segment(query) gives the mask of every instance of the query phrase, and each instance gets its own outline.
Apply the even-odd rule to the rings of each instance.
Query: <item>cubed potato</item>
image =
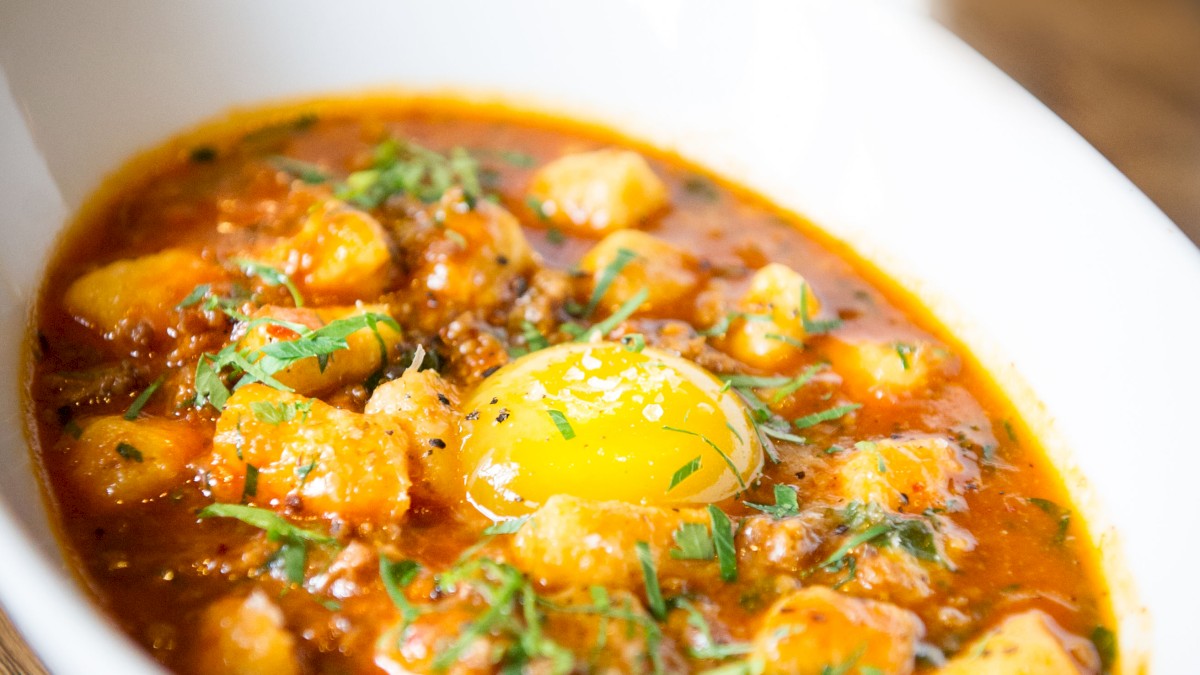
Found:
[[[278,381],[304,395],[314,395],[340,386],[362,382],[381,367],[384,351],[391,357],[402,335],[389,326],[378,322],[378,336],[367,326],[347,336],[348,349],[332,352],[323,371],[316,357],[308,357],[297,361],[273,375]],[[267,306],[258,309],[251,315],[251,319],[270,318],[301,324],[315,330],[333,321],[371,313],[388,315],[388,308],[384,305],[359,305],[342,307],[298,308]],[[270,343],[297,339],[297,333],[283,326],[262,322],[240,338],[238,345],[241,350],[259,349]],[[384,342],[381,350],[380,337]]]
[[[369,416],[335,408],[318,400],[283,392],[258,383],[239,388],[228,401],[217,423],[210,469],[210,486],[217,501],[234,502],[242,500],[250,504],[360,522],[384,523],[398,521],[409,508],[408,443],[405,436],[372,420]],[[250,493],[246,488],[248,465],[257,468],[256,488]]]
[[[793,517],[778,519],[765,515],[752,515],[743,520],[736,538],[739,564],[751,568],[757,568],[769,571],[783,571],[795,574],[809,568],[814,562],[811,557],[822,543],[821,530],[824,524],[817,522],[825,516],[816,510]]]
[[[68,312],[96,330],[117,337],[129,337],[130,331],[139,326],[148,326],[157,335],[165,335],[168,328],[173,326],[177,317],[176,306],[199,285],[223,280],[227,274],[223,268],[193,253],[179,249],[170,249],[133,259],[116,261],[83,275],[72,283],[64,295],[63,304]]]
[[[636,226],[667,205],[668,197],[666,187],[640,155],[631,151],[606,149],[564,156],[542,167],[534,176],[530,188],[530,195],[541,202],[543,214],[561,228],[580,234],[602,234]]]
[[[462,312],[475,311],[484,315],[512,300],[519,280],[534,271],[538,257],[529,244],[517,219],[502,206],[488,200],[480,200],[469,206],[460,189],[447,190],[440,201],[430,205],[418,215],[412,228],[405,231],[402,242],[408,276],[408,288],[414,308],[414,318],[424,330],[434,331]]]
[[[372,394],[366,405],[365,414],[401,430],[408,436],[409,465],[415,495],[446,504],[453,504],[463,497],[464,477],[460,457],[461,442],[459,427],[462,417],[457,389],[432,370],[416,371],[410,369],[399,378],[380,385]]]
[[[897,341],[885,342],[863,339],[831,340],[823,349],[824,354],[831,362],[835,371],[840,374],[850,395],[858,399],[895,397],[923,390],[929,386],[931,377],[945,369],[957,367],[957,362],[947,349],[922,341]]]
[[[1009,617],[971,643],[936,673],[943,675],[1090,675],[1100,672],[1100,661],[1094,646],[1087,640],[1064,631],[1050,616],[1039,610],[1029,610]]]
[[[635,256],[621,268],[600,300],[598,306],[611,313],[628,301],[643,288],[647,289],[648,297],[641,307],[641,313],[656,313],[679,314],[674,308],[696,292],[703,280],[696,259],[673,245],[646,233],[636,230],[621,230],[608,235],[585,254],[580,262],[579,268],[591,276],[593,286],[599,283],[606,269],[625,251]]]
[[[300,675],[301,669],[295,653],[295,639],[286,629],[283,615],[262,590],[256,590],[246,597],[226,597],[215,602],[205,609],[198,624],[192,655],[194,672],[212,675]]]
[[[158,418],[142,418],[130,421],[118,415],[84,419],[80,424],[81,432],[78,439],[66,436],[62,442],[71,460],[71,475],[79,489],[97,508],[107,508],[156,498],[186,480],[188,462],[203,452],[207,444],[204,432],[183,421]]]
[[[929,598],[933,593],[932,574],[945,575],[943,568],[926,564],[912,555],[898,548],[865,546],[855,550],[856,572],[852,579],[840,587],[843,592],[859,597],[903,604],[914,604]]]
[[[771,263],[758,270],[753,277],[749,288],[739,303],[738,310],[746,315],[732,321],[726,333],[725,348],[732,355],[745,362],[758,367],[776,369],[800,354],[807,333],[801,313],[802,298],[809,321],[816,318],[821,305],[803,277],[786,265]]]
[[[253,257],[284,272],[308,295],[319,301],[352,302],[356,300],[373,300],[381,294],[388,280],[388,267],[391,261],[388,236],[380,224],[369,214],[337,200],[328,200],[313,207],[297,234],[280,241]]]
[[[837,470],[841,493],[846,500],[864,503],[876,503],[890,510],[908,513],[920,513],[929,508],[956,508],[956,502],[979,474],[977,465],[954,443],[938,437],[887,439],[858,443],[846,456]]]
[[[915,614],[890,604],[854,598],[821,586],[811,586],[783,597],[771,607],[756,634],[753,644],[753,656],[765,663],[765,674],[818,675],[832,668],[850,674],[859,674],[867,667],[872,667],[890,675],[907,675],[915,669],[915,644],[924,634],[924,626]]]
[[[686,568],[709,564],[703,562],[675,560],[668,553],[674,546],[673,533],[685,522],[708,524],[709,517],[706,511],[699,509],[678,509],[635,505],[616,501],[602,502],[559,495],[550,498],[517,532],[513,540],[514,564],[540,582],[556,587],[598,585],[614,588],[635,589],[643,587],[643,575],[636,553],[637,541],[647,542],[660,576],[667,577],[686,572]]]

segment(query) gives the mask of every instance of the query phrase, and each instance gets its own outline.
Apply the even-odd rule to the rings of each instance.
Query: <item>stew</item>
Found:
[[[31,431],[63,540],[94,599],[158,661],[181,673],[633,672],[808,673],[1096,673],[1114,666],[1113,618],[1088,537],[1038,444],[971,356],[905,293],[801,218],[678,157],[597,128],[507,109],[447,101],[370,99],[250,112],[175,141],[133,163],[86,208],[47,271],[32,339]]]

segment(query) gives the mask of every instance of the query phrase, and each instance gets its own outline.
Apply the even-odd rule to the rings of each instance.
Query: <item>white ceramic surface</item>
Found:
[[[0,93],[0,418],[0,600],[55,673],[134,673],[150,664],[88,606],[68,576],[45,521],[21,430],[18,364],[27,309],[55,232],[84,197],[128,155],[232,106],[365,88],[448,89],[491,94],[604,122],[694,158],[808,215],[919,292],[1004,384],[1066,469],[1108,563],[1119,570],[1125,557],[1137,588],[1123,584],[1119,599],[1125,652],[1151,651],[1155,673],[1200,673],[1200,658],[1191,643],[1200,594],[1192,583],[1193,522],[1200,513],[1190,492],[1200,469],[1192,417],[1200,411],[1200,255],[1151,203],[1072,131],[1021,89],[919,12],[919,3],[825,1],[728,3],[669,0],[567,3],[552,0],[346,3],[263,1],[57,3],[9,0],[0,5],[0,64],[13,97]]]

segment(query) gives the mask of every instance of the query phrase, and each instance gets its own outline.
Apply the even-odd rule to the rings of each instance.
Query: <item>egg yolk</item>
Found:
[[[745,407],[715,376],[693,363],[650,347],[637,352],[611,342],[563,344],[531,353],[502,368],[480,384],[466,404],[468,420],[462,458],[467,471],[467,499],[492,519],[517,517],[533,511],[555,494],[642,504],[684,504],[711,503],[734,495],[755,478],[763,465],[762,450]]]

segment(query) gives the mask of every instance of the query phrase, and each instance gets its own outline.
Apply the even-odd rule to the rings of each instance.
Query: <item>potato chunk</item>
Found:
[[[641,311],[651,313],[669,310],[694,293],[703,280],[696,259],[689,254],[662,240],[638,230],[621,230],[607,236],[584,255],[580,262],[580,268],[592,277],[593,286],[599,284],[607,268],[621,256],[632,256],[615,277],[599,302],[600,307],[611,313],[628,301],[643,288],[647,289],[648,297],[641,307]]]
[[[605,149],[564,156],[542,167],[534,176],[530,189],[531,196],[541,201],[543,214],[560,227],[581,234],[602,234],[635,226],[667,205],[668,197],[666,187],[640,155],[631,151]]]
[[[842,495],[849,501],[876,503],[892,511],[920,513],[929,508],[953,508],[961,495],[978,476],[978,467],[956,445],[942,438],[930,437],[911,439],[888,439],[859,443],[838,469]]]
[[[381,367],[384,353],[392,354],[402,336],[387,324],[377,323],[378,336],[367,326],[345,337],[349,348],[331,352],[323,370],[315,356],[304,358],[294,362],[273,375],[278,381],[304,395],[314,395],[338,386],[362,382]],[[360,305],[347,307],[295,308],[272,306],[262,307],[251,315],[251,319],[270,318],[296,323],[316,329],[336,320],[367,314],[387,314],[387,307],[383,305]],[[264,322],[253,328],[240,338],[238,345],[241,350],[258,349],[270,343],[297,339],[297,334],[284,326]]]
[[[647,542],[661,576],[673,576],[686,566],[704,563],[674,560],[668,552],[674,545],[673,534],[683,522],[709,523],[709,515],[703,510],[641,506],[620,502],[600,502],[563,495],[552,497],[522,526],[513,539],[514,563],[537,580],[552,586],[585,586],[593,584],[614,588],[635,589],[643,586],[643,575],[635,552],[637,541]]]
[[[1100,661],[1093,645],[1088,640],[1063,631],[1050,616],[1038,610],[1029,610],[1009,617],[970,644],[938,671],[939,675],[1045,675],[1094,674],[1100,671]]]
[[[458,427],[462,417],[457,390],[433,370],[417,371],[410,369],[399,378],[380,385],[372,394],[366,405],[365,414],[383,419],[402,430],[408,437],[409,461],[415,494],[451,505],[463,497],[464,477],[460,459],[461,440]]]
[[[140,325],[149,326],[156,335],[163,335],[174,323],[177,305],[198,285],[223,280],[226,275],[225,270],[193,253],[179,249],[169,249],[161,252],[132,259],[116,261],[83,275],[72,283],[64,295],[63,303],[68,312],[101,333],[128,337],[129,331]]]
[[[802,276],[787,266],[772,262],[758,270],[753,277],[749,289],[739,303],[739,308],[746,316],[735,319],[726,332],[725,347],[733,356],[754,366],[771,369],[786,363],[803,350],[799,345],[808,336],[801,313],[802,304],[809,320],[815,319],[820,309],[820,304]]]
[[[956,362],[948,351],[932,344],[920,341],[888,343],[868,340],[831,340],[823,351],[842,378],[849,393],[858,399],[894,397],[922,390],[928,386],[931,377],[942,369],[955,367]]]
[[[337,200],[328,200],[313,207],[297,234],[278,242],[256,257],[264,263],[278,267],[304,290],[320,299],[347,302],[362,299],[371,300],[380,295],[388,279],[387,270],[391,257],[387,233],[371,215]]]
[[[91,418],[82,422],[79,439],[64,437],[64,445],[72,460],[71,474],[76,484],[96,507],[105,508],[152,499],[180,483],[189,461],[203,452],[207,443],[203,432],[184,422],[158,418],[145,418],[129,421],[118,415]]]
[[[462,312],[473,311],[485,314],[513,300],[518,281],[534,270],[537,257],[526,239],[517,219],[503,207],[488,200],[482,200],[469,204],[459,189],[451,189],[437,202],[426,207],[401,234],[401,245],[408,274],[408,286],[413,318],[424,330],[434,331]]]
[[[239,388],[227,402],[217,424],[213,445],[211,489],[219,501],[235,502],[244,497],[249,504],[350,520],[378,523],[397,521],[409,508],[409,479],[407,467],[407,442],[405,436],[376,423],[368,416],[336,408],[317,400],[282,392],[258,383]],[[257,469],[256,488],[249,494],[245,487],[249,465]]]
[[[217,601],[204,610],[200,620],[193,649],[194,668],[196,672],[214,675],[299,675],[301,668],[295,654],[295,640],[285,627],[283,614],[261,590],[255,590],[246,598],[227,597]]]
[[[766,673],[819,675],[828,668],[848,673],[862,673],[864,667],[874,667],[887,674],[906,675],[913,672],[915,664],[915,644],[924,634],[924,626],[915,614],[890,604],[853,598],[821,586],[811,586],[779,599],[768,612],[753,641],[753,655],[764,662]]]

